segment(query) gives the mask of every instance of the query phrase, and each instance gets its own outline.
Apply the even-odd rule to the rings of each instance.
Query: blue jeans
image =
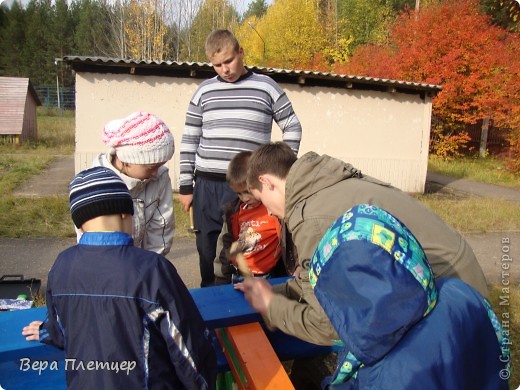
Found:
[[[214,285],[214,271],[213,264],[216,254],[216,248],[219,235],[221,233],[223,222],[224,205],[235,200],[237,196],[225,181],[216,181],[198,177],[195,182],[193,197],[193,213],[195,229],[199,231],[196,234],[196,244],[199,257],[199,262],[201,278],[201,287],[205,287]]]

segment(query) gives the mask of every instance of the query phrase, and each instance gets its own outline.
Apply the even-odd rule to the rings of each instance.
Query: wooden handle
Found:
[[[241,250],[239,250],[238,243],[236,240],[235,242],[233,242],[230,248],[230,256],[235,256],[235,259],[237,263],[237,265],[241,273],[244,278],[251,277],[253,276],[249,268],[246,260]]]
[[[190,227],[193,232],[194,228],[194,222],[193,209],[191,206],[189,209],[190,226]]]

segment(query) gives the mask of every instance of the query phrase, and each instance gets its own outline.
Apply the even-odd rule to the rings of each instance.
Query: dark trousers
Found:
[[[195,229],[197,229],[196,238],[196,244],[199,257],[199,262],[201,277],[201,287],[205,287],[214,285],[214,271],[213,264],[216,254],[217,241],[223,225],[223,206],[227,203],[233,201],[237,196],[225,181],[216,181],[198,177],[195,182],[193,197],[193,212]]]

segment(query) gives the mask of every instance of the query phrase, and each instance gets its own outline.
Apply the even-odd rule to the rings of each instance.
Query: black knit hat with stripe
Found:
[[[102,167],[93,167],[80,172],[74,177],[69,186],[69,193],[70,207],[72,218],[76,227],[79,228],[87,221],[96,217],[107,215],[122,214],[128,214],[133,215],[134,211],[133,206],[133,202],[126,185],[123,181],[116,173],[109,169]]]

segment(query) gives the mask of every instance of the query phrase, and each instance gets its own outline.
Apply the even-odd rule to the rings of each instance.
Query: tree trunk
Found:
[[[490,119],[488,118],[484,118],[483,121],[481,131],[480,145],[479,152],[480,157],[486,157],[487,147],[487,143]]]

